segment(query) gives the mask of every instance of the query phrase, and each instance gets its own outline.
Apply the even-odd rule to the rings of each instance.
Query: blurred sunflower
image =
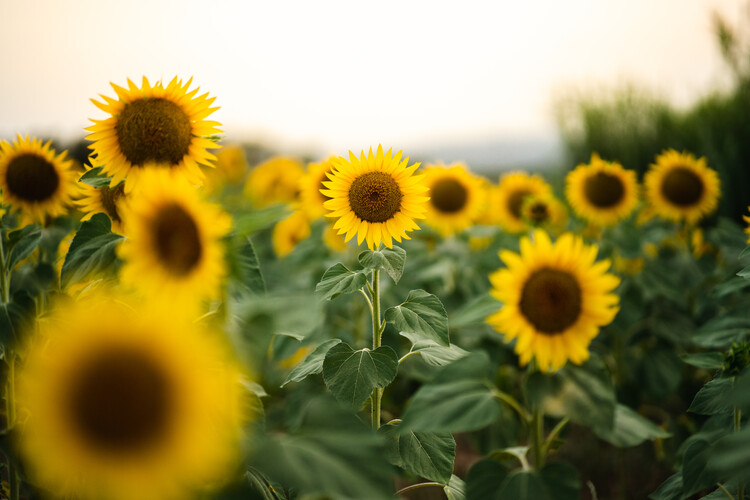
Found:
[[[744,230],[745,233],[748,237],[747,243],[750,244],[750,216],[745,215],[744,214],[743,219],[747,225]],[[749,205],[748,210],[750,210],[750,206]]]
[[[674,150],[669,150],[656,157],[656,162],[645,175],[644,182],[647,196],[655,214],[663,218],[677,222],[684,221],[690,224],[695,224],[703,217],[712,213],[717,207],[720,194],[720,182],[717,172],[707,167],[705,157],[696,159],[694,155],[689,153],[679,153]]]
[[[521,215],[523,219],[529,226],[549,229],[552,230],[561,229],[567,221],[568,215],[567,209],[562,202],[552,195],[544,195],[540,196],[527,196],[521,206]]]
[[[24,224],[43,220],[47,217],[54,217],[64,214],[78,192],[76,180],[78,175],[73,168],[73,161],[67,157],[67,150],[57,155],[50,142],[44,144],[36,138],[24,138],[19,135],[14,143],[0,141],[0,188],[3,193],[3,202],[21,211]]]
[[[217,109],[210,107],[215,98],[208,98],[208,92],[196,97],[198,87],[188,92],[192,78],[184,84],[175,77],[165,88],[161,81],[152,86],[144,76],[140,89],[128,78],[128,89],[112,84],[118,100],[101,95],[104,103],[91,99],[96,106],[112,116],[103,120],[91,120],[95,124],[85,129],[91,132],[86,138],[94,143],[90,146],[104,167],[103,172],[112,177],[111,188],[125,179],[125,191],[130,192],[144,171],[160,166],[166,166],[187,176],[193,184],[201,184],[204,177],[199,165],[211,166],[216,157],[207,150],[221,147],[207,137],[221,132],[218,122],[205,119]]]
[[[331,159],[321,163],[310,163],[305,174],[301,177],[299,186],[301,202],[301,206],[311,220],[314,220],[324,216],[326,212],[323,203],[331,198],[324,195],[321,191],[326,189],[323,182],[328,180],[327,173],[331,172]]]
[[[392,249],[392,240],[410,239],[405,232],[420,228],[413,219],[425,218],[429,198],[425,196],[428,189],[424,184],[422,175],[413,175],[420,163],[408,167],[408,157],[403,160],[401,150],[394,157],[390,148],[384,155],[382,146],[378,146],[377,152],[374,156],[371,148],[367,156],[363,151],[358,159],[350,150],[348,160],[342,157],[333,159],[332,173],[327,175],[330,180],[322,182],[326,188],[322,193],[332,198],[324,203],[325,208],[331,211],[325,216],[339,218],[334,226],[340,234],[346,233],[346,242],[356,234],[358,245],[365,241],[370,249],[375,249],[381,242]]]
[[[554,244],[543,230],[533,232],[533,241],[526,236],[520,240],[520,254],[505,250],[499,253],[507,267],[490,274],[491,294],[505,305],[486,319],[508,341],[516,340],[515,351],[519,356],[521,365],[527,365],[534,357],[538,367],[544,372],[558,370],[569,360],[575,364],[582,364],[589,356],[588,346],[601,327],[611,323],[619,309],[619,297],[611,292],[619,285],[619,278],[606,272],[610,265],[609,261],[595,262],[598,247],[585,245],[580,237],[565,232]]]
[[[322,235],[322,239],[327,248],[334,252],[343,252],[347,249],[347,245],[345,240],[343,236],[339,235],[333,225],[329,223],[324,227]]]
[[[474,176],[462,165],[456,164],[448,167],[442,166],[430,166],[423,171],[425,178],[424,183],[429,189],[428,194],[430,199],[427,205],[426,223],[438,230],[442,235],[446,236],[457,233],[469,227],[481,216],[484,209],[486,193],[481,179]]]
[[[287,218],[280,221],[274,226],[272,237],[273,248],[278,257],[283,257],[287,255],[302,241],[308,238],[311,232],[310,223],[305,213],[298,211],[291,213]]]
[[[521,211],[524,200],[529,196],[552,196],[552,189],[541,177],[520,172],[512,172],[501,177],[498,185],[491,191],[490,212],[490,217],[505,230],[512,233],[520,233],[527,229],[527,225],[523,218]]]
[[[121,183],[114,187],[108,186],[103,186],[96,188],[83,182],[78,182],[83,196],[75,202],[85,214],[81,220],[87,220],[97,213],[104,213],[108,215],[112,222],[112,231],[122,233],[123,231],[119,206],[127,200],[128,196],[125,195],[124,184]]]
[[[122,206],[122,223],[127,237],[119,248],[119,254],[125,261],[121,271],[122,282],[151,296],[163,296],[181,304],[195,304],[202,299],[210,299],[219,296],[222,280],[226,273],[226,267],[221,239],[230,231],[231,219],[220,207],[203,201],[198,190],[183,177],[166,170],[159,169],[144,172],[142,184],[126,206]]]
[[[179,314],[181,310],[152,304],[148,309],[135,309],[101,296],[59,308],[43,321],[29,343],[17,379],[16,399],[21,419],[18,443],[31,480],[38,486],[61,498],[110,499],[192,499],[192,492],[218,487],[232,473],[239,457],[239,442],[247,419],[238,367],[215,332],[207,332]]]
[[[566,176],[566,196],[573,209],[579,216],[588,221],[599,226],[611,226],[630,215],[635,209],[638,204],[638,185],[635,171],[624,169],[618,162],[608,162],[601,159],[598,154],[592,153],[590,163],[579,165]]]
[[[260,164],[250,171],[245,186],[245,194],[260,208],[277,202],[292,203],[298,201],[300,193],[299,184],[304,172],[301,163],[293,158],[280,156],[276,156]]]

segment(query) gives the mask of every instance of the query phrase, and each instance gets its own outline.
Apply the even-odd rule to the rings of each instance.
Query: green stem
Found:
[[[718,488],[723,491],[728,498],[732,500],[735,500],[734,496],[720,483],[717,483]]]
[[[534,463],[536,471],[540,471],[544,465],[545,459],[543,440],[544,431],[543,418],[543,413],[539,408],[535,406],[532,413],[532,423],[531,427],[532,439],[532,443],[534,454]]]
[[[6,394],[6,427],[8,431],[14,428],[16,419],[15,396],[15,354],[11,353],[6,359],[8,367]],[[17,468],[15,463],[10,457],[6,457],[8,465],[9,488],[10,492],[10,500],[18,500],[20,492],[20,483]]]
[[[408,486],[401,489],[396,492],[395,495],[398,496],[406,492],[425,487],[434,486],[445,487],[445,485],[441,483],[435,482],[427,482],[423,483],[419,483]]]
[[[734,428],[735,434],[741,430],[741,421],[742,413],[739,408],[735,407],[734,410]],[[744,500],[745,496],[745,483],[741,479],[738,483],[737,500]]]
[[[7,269],[7,264],[3,241],[2,229],[0,227],[0,301],[4,304],[9,303],[10,275],[10,270]]]
[[[548,453],[551,446],[554,441],[566,425],[569,423],[570,419],[567,417],[565,417],[556,425],[547,437],[544,443],[543,448],[543,453],[545,457]]]
[[[372,297],[371,303],[373,336],[373,350],[378,349],[381,345],[383,326],[381,323],[380,312],[379,269],[373,270],[371,291]],[[373,429],[377,430],[380,426],[381,408],[381,404],[383,389],[379,388],[375,388],[371,395],[371,419]]]
[[[493,389],[492,393],[496,398],[505,403],[518,413],[521,418],[527,423],[531,421],[532,417],[521,405],[517,400],[510,395],[504,392],[497,389]]]

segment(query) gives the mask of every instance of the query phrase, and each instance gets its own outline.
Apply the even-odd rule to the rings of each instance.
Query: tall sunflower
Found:
[[[332,163],[330,159],[320,163],[310,163],[307,168],[307,172],[300,179],[299,184],[301,207],[312,221],[325,215],[326,210],[323,204],[330,199],[320,191],[327,189],[322,183],[328,180],[327,174],[331,171]]]
[[[30,342],[17,378],[16,403],[23,418],[17,442],[32,482],[59,497],[126,500],[135,498],[153,500],[192,498],[191,492],[221,484],[237,463],[242,427],[248,418],[242,400],[239,369],[216,332],[207,332],[180,314],[181,310],[152,304],[147,308],[133,308],[99,295],[76,304],[67,303],[44,320]]]
[[[43,143],[35,138],[23,137],[19,135],[13,143],[0,141],[0,187],[3,193],[3,202],[9,204],[20,211],[25,222],[33,222],[42,220],[47,216],[54,217],[64,214],[78,192],[76,182],[77,175],[73,168],[73,161],[67,157],[67,150],[58,155],[51,147],[51,142]]]
[[[598,226],[611,226],[630,215],[635,209],[638,203],[638,185],[635,171],[624,169],[618,162],[608,162],[601,159],[598,154],[592,153],[590,163],[579,165],[566,176],[566,196],[574,211],[581,217]]]
[[[459,164],[455,164],[448,167],[442,166],[430,166],[424,170],[425,179],[424,184],[429,188],[428,192],[430,199],[427,205],[426,223],[435,228],[444,236],[457,233],[471,226],[483,214],[486,194],[482,180],[474,176],[463,166]]]
[[[720,182],[717,172],[707,167],[705,156],[696,160],[695,155],[686,152],[680,153],[671,149],[657,156],[656,163],[652,164],[644,179],[646,194],[655,214],[661,217],[677,222],[683,221],[693,225],[703,217],[712,213],[717,207],[720,194]]]
[[[420,228],[413,219],[425,218],[428,188],[424,184],[422,175],[413,175],[419,164],[408,167],[408,157],[402,160],[402,151],[397,152],[394,157],[390,148],[384,155],[383,148],[379,145],[374,156],[371,148],[366,156],[363,150],[359,158],[350,150],[348,160],[342,157],[333,159],[332,173],[328,174],[330,180],[323,183],[326,188],[321,193],[332,198],[324,203],[325,208],[331,211],[325,216],[339,218],[334,226],[341,235],[345,233],[347,242],[356,234],[358,245],[365,241],[370,249],[375,249],[381,242],[392,249],[392,240],[410,239],[406,232]]]
[[[513,233],[520,233],[527,229],[528,225],[524,220],[521,211],[525,199],[529,196],[552,196],[552,188],[540,177],[536,175],[529,175],[523,172],[511,172],[501,177],[498,185],[491,190],[489,209],[489,217],[507,231]]]
[[[303,168],[299,161],[291,157],[275,156],[253,168],[249,174],[245,186],[245,193],[257,206],[262,207],[278,202],[294,204],[299,198],[299,183],[304,174]]]
[[[210,299],[218,296],[226,268],[221,238],[229,232],[232,220],[218,206],[203,201],[198,190],[189,184],[185,178],[174,174],[167,170],[158,169],[144,172],[142,184],[122,211],[122,220],[127,237],[119,248],[119,254],[125,261],[121,271],[122,282],[149,295],[169,297],[177,303],[194,304],[201,299]]]
[[[490,274],[493,287],[490,293],[505,305],[486,319],[508,341],[516,340],[515,351],[519,356],[521,365],[527,365],[534,357],[539,368],[544,372],[558,370],[569,360],[575,364],[582,364],[589,356],[588,346],[601,327],[611,323],[619,309],[619,297],[611,292],[619,285],[619,278],[606,272],[610,265],[609,261],[595,262],[598,247],[585,245],[580,237],[565,232],[554,244],[543,230],[535,230],[533,241],[527,237],[521,239],[520,254],[505,250],[499,253],[507,267]]]
[[[185,174],[193,184],[200,184],[205,176],[198,165],[212,166],[216,157],[207,150],[221,147],[207,137],[221,132],[219,123],[205,119],[217,109],[210,107],[215,98],[208,98],[208,92],[196,97],[198,88],[188,91],[193,78],[184,83],[176,77],[165,87],[161,81],[152,86],[144,76],[140,89],[128,78],[128,89],[111,84],[119,99],[114,99],[101,95],[104,103],[91,99],[96,106],[112,116],[103,120],[91,120],[95,124],[85,129],[91,132],[86,138],[94,143],[90,147],[104,166],[103,172],[112,177],[111,186],[115,186],[125,179],[125,191],[130,192],[144,171],[160,166],[165,166]]]

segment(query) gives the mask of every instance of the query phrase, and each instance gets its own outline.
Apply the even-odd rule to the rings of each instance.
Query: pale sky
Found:
[[[218,1],[0,0],[0,138],[10,139],[19,133],[72,140],[82,136],[89,119],[106,116],[88,100],[100,94],[115,96],[108,82],[125,85],[128,77],[139,83],[144,74],[151,80],[193,76],[195,85],[217,97],[215,104],[222,108],[211,117],[221,122],[227,140],[264,140],[289,151],[312,149],[323,153],[365,148],[379,143],[405,149],[497,137],[521,137],[554,132],[552,103],[565,89],[606,87],[622,82],[638,82],[684,105],[727,80],[711,29],[711,11],[718,10],[734,23],[744,14],[740,0],[556,0],[476,2],[406,1]]]

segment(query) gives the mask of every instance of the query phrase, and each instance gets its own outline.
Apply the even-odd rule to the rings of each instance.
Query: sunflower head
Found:
[[[298,211],[292,213],[289,217],[277,223],[274,227],[272,235],[272,240],[274,251],[278,257],[284,257],[290,253],[300,242],[308,238],[311,232],[310,223],[305,213]]]
[[[525,199],[522,205],[521,212],[522,217],[530,227],[534,227],[552,229],[559,229],[563,227],[567,221],[568,215],[566,207],[562,202],[552,195],[546,196],[530,196]]]
[[[78,303],[67,303],[42,321],[24,354],[25,362],[19,372],[16,392],[18,409],[26,416],[19,438],[19,446],[33,482],[63,498],[132,499],[190,498],[191,491],[221,484],[237,462],[243,423],[247,420],[239,383],[240,371],[216,332],[204,332],[178,309],[154,305],[132,308],[116,300],[97,295]]]
[[[307,214],[310,219],[313,220],[324,216],[326,212],[323,203],[330,199],[320,191],[327,189],[322,183],[328,180],[327,174],[331,172],[332,162],[333,158],[330,158],[322,163],[310,163],[307,168],[307,172],[299,179],[299,187],[301,203],[301,207]]]
[[[123,283],[149,295],[170,297],[174,300],[186,304],[217,297],[226,270],[223,247],[220,240],[230,231],[231,219],[218,206],[203,201],[197,189],[189,184],[186,179],[167,170],[157,169],[144,173],[144,182],[133,195],[121,215],[127,238],[119,248],[119,253],[125,262],[120,273]]]
[[[441,165],[429,166],[424,170],[425,184],[429,189],[428,194],[430,198],[427,208],[426,221],[430,225],[438,230],[444,237],[462,231],[478,220],[484,209],[486,192],[482,181],[468,172],[463,165],[456,164],[446,167]]]
[[[413,219],[425,218],[428,188],[424,184],[422,175],[413,175],[419,164],[408,167],[408,157],[402,160],[402,151],[393,155],[390,149],[384,154],[381,145],[374,155],[371,148],[366,156],[363,150],[359,158],[350,151],[348,160],[342,157],[332,160],[332,171],[328,175],[329,181],[324,181],[322,193],[331,198],[323,204],[329,212],[326,217],[338,218],[334,226],[340,234],[345,234],[348,242],[356,233],[358,245],[365,241],[372,250],[382,243],[391,248],[393,239],[400,242],[402,238],[409,239],[406,232],[419,228]]]
[[[492,189],[489,207],[490,218],[505,230],[512,233],[520,233],[527,229],[527,224],[524,219],[521,210],[524,202],[528,196],[552,196],[552,188],[541,177],[520,172],[512,172],[502,176],[498,185]]]
[[[489,275],[492,286],[491,295],[503,302],[503,307],[486,320],[509,341],[515,340],[515,350],[523,366],[534,358],[541,371],[559,370],[569,360],[575,364],[582,364],[589,356],[588,346],[601,327],[610,323],[619,309],[619,297],[611,292],[619,285],[619,278],[606,272],[610,265],[608,261],[596,262],[597,246],[586,246],[580,238],[566,232],[553,244],[545,231],[535,230],[532,240],[526,237],[521,240],[521,253],[503,251],[499,254],[507,267]]]
[[[298,201],[300,194],[299,183],[304,174],[301,163],[294,158],[279,156],[275,156],[252,169],[245,184],[245,193],[257,206],[262,207],[275,203],[293,203]]]
[[[608,162],[601,159],[598,154],[592,153],[590,164],[581,164],[568,174],[566,181],[566,196],[574,211],[581,217],[598,226],[611,226],[630,215],[635,209],[638,203],[638,186],[635,171],[624,169],[618,162]]]
[[[0,187],[3,193],[3,201],[21,212],[23,220],[28,223],[44,220],[47,216],[54,217],[64,214],[78,192],[76,184],[76,173],[73,168],[73,161],[67,157],[67,151],[57,154],[51,147],[51,141],[44,144],[36,138],[23,137],[19,135],[14,143],[0,142]]]
[[[198,88],[188,91],[193,79],[188,80],[185,84],[176,77],[166,86],[159,82],[152,86],[144,76],[140,88],[128,79],[128,89],[112,84],[118,99],[102,96],[104,103],[91,99],[95,105],[110,116],[103,120],[92,120],[95,124],[85,129],[91,132],[86,138],[94,142],[90,147],[104,166],[104,173],[111,176],[113,188],[126,178],[125,190],[129,192],[138,182],[143,171],[160,166],[166,166],[188,177],[193,184],[201,184],[204,177],[199,165],[212,166],[216,157],[207,150],[221,147],[208,137],[220,133],[218,122],[205,119],[217,109],[210,107],[215,98],[209,98],[207,93],[197,96]]]
[[[113,231],[123,233],[121,213],[125,204],[130,196],[125,194],[124,183],[121,183],[113,187],[105,185],[106,186],[95,187],[80,181],[79,185],[82,195],[76,202],[79,207],[84,213],[82,220],[87,220],[97,213],[106,213],[112,222],[112,227]]]
[[[652,164],[644,179],[646,194],[655,214],[669,220],[694,224],[704,217],[712,213],[717,207],[720,194],[720,181],[717,172],[708,168],[704,157],[697,159],[690,153],[669,150],[656,157],[656,163]]]

